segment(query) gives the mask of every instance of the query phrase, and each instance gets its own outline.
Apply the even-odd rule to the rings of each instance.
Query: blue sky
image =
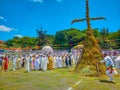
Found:
[[[6,40],[11,39],[16,35],[20,36],[24,36],[37,37],[36,29],[40,29],[42,25],[43,30],[47,30],[47,34],[51,34],[55,35],[55,34],[57,31],[71,28],[77,28],[81,30],[87,29],[86,28],[86,22],[76,23],[72,25],[70,24],[73,19],[85,18],[85,0],[0,0],[0,40]],[[89,0],[90,12],[90,17],[96,17],[103,16],[107,18],[106,20],[92,21],[91,22],[92,28],[98,28],[100,29],[105,28],[109,28],[109,31],[112,32],[117,31],[120,27],[120,19],[119,21],[120,13],[120,8],[119,3],[120,5],[120,0]]]

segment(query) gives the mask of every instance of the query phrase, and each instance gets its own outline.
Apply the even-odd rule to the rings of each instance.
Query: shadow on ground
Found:
[[[99,80],[100,82],[105,83],[111,83],[115,84],[115,82],[114,81],[104,80]]]

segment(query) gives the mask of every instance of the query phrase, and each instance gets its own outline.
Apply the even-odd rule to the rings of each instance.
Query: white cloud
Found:
[[[55,0],[58,2],[62,2],[62,0]]]
[[[43,0],[31,0],[29,1],[36,2],[43,3]]]
[[[13,28],[11,28],[4,25],[0,25],[0,31],[9,32],[13,30],[15,29]]]
[[[17,34],[19,35],[15,35],[15,37],[23,38],[22,37],[24,36]]]
[[[6,19],[4,17],[0,16],[0,19],[4,21],[6,21]]]

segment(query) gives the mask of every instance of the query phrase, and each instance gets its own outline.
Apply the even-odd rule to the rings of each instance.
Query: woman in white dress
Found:
[[[48,59],[44,54],[42,58],[41,65],[42,71],[48,70],[47,69],[47,64],[49,63]]]

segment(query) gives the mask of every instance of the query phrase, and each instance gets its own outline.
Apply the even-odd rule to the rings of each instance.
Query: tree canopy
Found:
[[[14,39],[10,39],[6,41],[5,40],[5,44],[7,45],[7,47],[25,48],[28,47],[32,49],[33,48],[34,48],[39,45],[40,46],[49,45],[56,49],[69,49],[76,45],[80,43],[83,43],[84,42],[87,30],[88,29],[82,30],[81,30],[74,28],[69,28],[71,29],[60,30],[54,35],[50,35],[46,33],[43,32],[45,31],[40,31],[45,35],[38,36],[40,35],[36,32],[38,35],[37,37],[33,37],[25,36],[20,38],[16,36],[14,37],[12,38]],[[101,29],[95,28],[96,29],[92,29],[93,33],[99,44],[101,48],[105,49],[109,49],[111,47],[114,49],[120,48],[120,45],[117,43],[120,43],[119,38],[120,40],[120,30],[119,28],[117,32],[109,32],[109,28],[108,30],[108,34],[104,37],[106,37],[106,39],[103,39],[103,35],[101,34],[101,30],[103,30],[106,28]],[[44,40],[45,38],[45,42]]]

